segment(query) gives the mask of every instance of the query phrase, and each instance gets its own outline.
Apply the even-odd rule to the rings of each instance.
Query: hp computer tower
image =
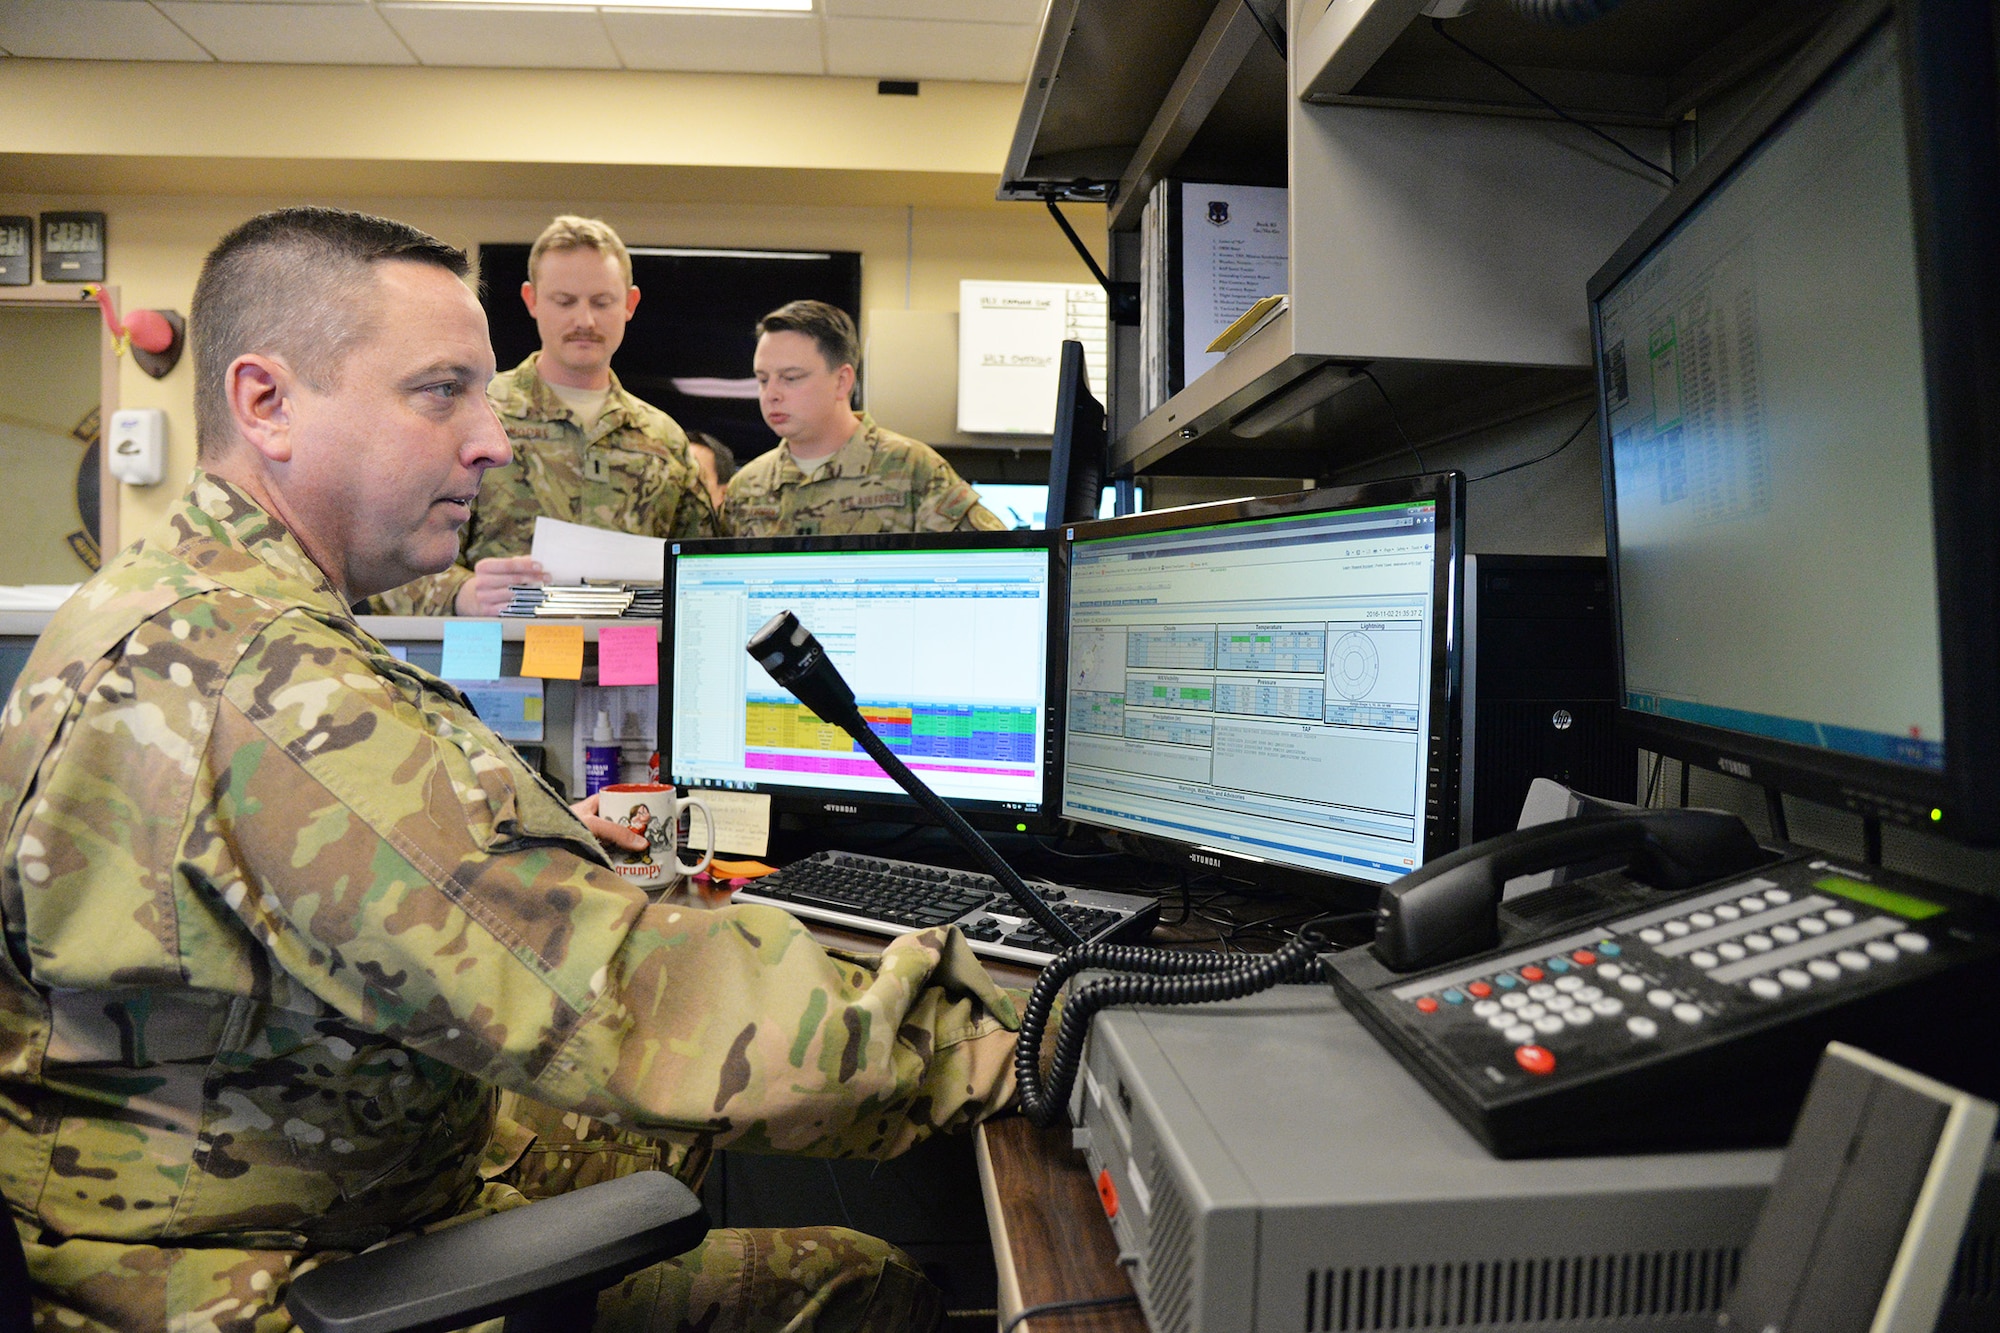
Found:
[[[1531,781],[1543,776],[1590,795],[1626,802],[1636,800],[1637,748],[1615,734],[1618,679],[1612,599],[1604,557],[1489,555],[1466,556],[1463,677],[1465,736],[1461,760],[1461,843],[1469,844],[1515,828]]]

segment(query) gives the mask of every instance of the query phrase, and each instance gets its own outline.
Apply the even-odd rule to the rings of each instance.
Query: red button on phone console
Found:
[[[1515,1052],[1517,1061],[1524,1070],[1534,1075],[1548,1075],[1554,1071],[1556,1064],[1555,1058],[1550,1051],[1537,1045],[1530,1044],[1518,1047]]]

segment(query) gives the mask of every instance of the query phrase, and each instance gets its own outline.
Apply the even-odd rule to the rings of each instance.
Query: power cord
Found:
[[[1009,1319],[1001,1333],[1013,1333],[1027,1320],[1045,1315],[1056,1314],[1121,1305],[1137,1305],[1136,1295],[1127,1294],[1118,1296],[1064,1300],[1044,1303],[1024,1308]]]
[[[1423,457],[1402,426],[1394,404],[1386,390],[1370,369],[1364,366],[1359,368],[1359,373],[1369,379],[1381,397],[1388,411],[1391,423],[1402,443],[1415,460],[1419,472],[1425,472],[1429,470],[1424,461]]]
[[[1558,106],[1501,65],[1447,32],[1442,19],[1433,18],[1430,23],[1438,36],[1470,57],[1493,70],[1561,119],[1587,131],[1611,145],[1624,155],[1675,184],[1679,184],[1679,178],[1674,172],[1651,161],[1608,133],[1580,119]]]
[[[1486,480],[1530,467],[1550,459],[1561,453],[1577,440],[1586,428],[1596,419],[1597,412],[1594,406],[1591,411],[1563,441],[1553,449],[1537,457],[1496,469],[1467,479],[1467,484]]]

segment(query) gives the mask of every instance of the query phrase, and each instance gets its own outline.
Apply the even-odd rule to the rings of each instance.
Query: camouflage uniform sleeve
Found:
[[[924,488],[917,502],[916,528],[921,531],[938,531],[1005,530],[1006,524],[980,503],[977,491],[960,477],[948,463],[938,457],[931,468],[918,474]]]
[[[458,591],[473,577],[471,569],[455,564],[440,573],[423,577],[395,589],[371,597],[365,601],[365,614],[411,616],[447,616],[456,614],[455,604]]]
[[[239,872],[220,876],[214,891],[277,965],[350,1020],[490,1083],[627,1128],[714,1135],[717,1145],[829,1155],[892,1155],[933,1131],[981,1118],[1011,1103],[1014,1009],[956,932],[935,929],[899,939],[869,963],[830,956],[789,915],[768,907],[691,908],[649,904],[605,867],[602,853],[567,808],[435,680],[389,659],[365,658],[330,631],[289,615],[259,636],[229,680],[207,752],[216,799],[209,834],[232,849]]]
[[[727,536],[728,532],[723,516],[714,506],[697,470],[690,481],[683,481],[683,497],[677,507],[669,536],[697,538]]]

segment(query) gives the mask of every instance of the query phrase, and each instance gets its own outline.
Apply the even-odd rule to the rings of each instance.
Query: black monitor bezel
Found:
[[[1439,609],[1433,640],[1427,794],[1421,863],[1457,849],[1460,840],[1458,768],[1463,736],[1462,692],[1465,478],[1458,472],[1443,472],[1163,510],[1068,525],[1062,529],[1065,570],[1071,565],[1068,549],[1078,542],[1329,511],[1425,502],[1436,504],[1436,551],[1433,578],[1433,605]],[[1092,830],[1151,860],[1176,868],[1191,877],[1209,876],[1348,906],[1373,902],[1383,882],[1280,863],[1193,842],[1063,815],[1065,823]],[[1056,811],[1062,813],[1060,783]],[[1067,708],[1067,674],[1062,685]]]
[[[2000,840],[2000,696],[1991,683],[2000,659],[2000,452],[2000,283],[2000,141],[1996,140],[1995,20],[1987,0],[1860,0],[1838,13],[1593,277],[1587,287],[1596,372],[1609,565],[1619,632],[1620,725],[1644,748],[1755,783],[1969,842]],[[1930,442],[1944,701],[1946,769],[1942,774],[1667,718],[1628,709],[1608,379],[1599,314],[1600,300],[1718,188],[1860,45],[1890,23],[1897,31],[1911,179]]]
[[[1090,389],[1083,343],[1070,338],[1061,344],[1056,409],[1049,460],[1044,527],[1054,530],[1066,522],[1094,521],[1106,480],[1107,414]],[[1072,520],[1066,511],[1074,507],[1079,490],[1090,495],[1090,510],[1085,516]]]
[[[1006,803],[954,799],[948,803],[971,824],[988,830],[1046,833],[1057,827],[1054,809],[1060,798],[1065,658],[1060,636],[1067,627],[1066,574],[1061,546],[1044,528],[997,531],[828,535],[801,537],[677,539],[666,542],[663,569],[664,600],[661,629],[659,730],[663,781],[673,781],[671,738],[676,595],[675,566],[681,555],[775,554],[801,552],[928,552],[946,550],[1041,550],[1048,553],[1049,616],[1044,688],[1046,703],[1042,744],[1045,775],[1039,811],[1012,809]],[[867,794],[786,784],[757,784],[748,790],[771,797],[773,813],[819,817],[858,818],[897,822],[934,823],[911,798],[900,792]]]

